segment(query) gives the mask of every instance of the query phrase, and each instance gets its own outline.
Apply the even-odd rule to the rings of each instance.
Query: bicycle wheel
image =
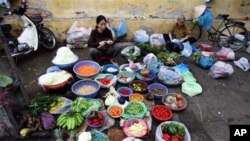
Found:
[[[40,42],[43,47],[49,50],[54,49],[56,45],[56,40],[54,35],[52,31],[49,29],[45,27],[44,27],[40,29],[40,36],[39,34],[40,38]]]
[[[202,33],[202,29],[198,24],[194,24],[191,28],[190,32],[191,30],[191,36],[193,37],[198,41],[200,38]]]
[[[221,30],[217,37],[217,42],[220,47],[228,47],[234,50],[238,50],[246,45],[248,38],[248,33],[247,29],[243,26],[238,25],[234,24],[231,25],[226,27],[225,27]]]

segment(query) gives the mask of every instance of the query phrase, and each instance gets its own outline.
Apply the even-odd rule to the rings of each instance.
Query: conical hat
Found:
[[[206,5],[201,5],[194,7],[192,15],[192,18],[197,18],[203,14],[206,8]]]

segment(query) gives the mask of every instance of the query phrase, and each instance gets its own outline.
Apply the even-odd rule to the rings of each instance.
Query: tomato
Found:
[[[107,85],[110,84],[111,80],[109,79],[101,79],[97,81],[101,82],[103,85]]]
[[[178,134],[174,134],[176,135],[172,136],[171,141],[182,141],[181,137],[178,136]]]
[[[164,139],[166,141],[171,141],[171,138],[169,134],[165,133],[164,133],[162,137],[162,139]]]
[[[177,101],[182,100],[182,95],[180,94],[176,94],[176,97]]]
[[[177,101],[177,107],[179,108],[183,108],[184,106],[183,102],[184,101],[181,100]]]

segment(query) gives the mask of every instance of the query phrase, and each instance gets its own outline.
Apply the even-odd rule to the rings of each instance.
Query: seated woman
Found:
[[[190,43],[191,44],[197,41],[196,40],[195,38],[190,36],[191,33],[190,32],[187,28],[185,24],[185,17],[184,15],[180,15],[179,17],[178,15],[177,22],[174,26],[169,34],[165,34],[163,35],[166,42],[170,42],[174,39],[178,39],[180,42],[184,42],[189,41]]]
[[[90,37],[88,41],[88,47],[90,47],[90,55],[92,59],[100,63],[102,63],[102,58],[110,58],[110,62],[112,63],[116,63],[115,60],[116,57],[120,52],[122,48],[113,46],[114,43],[111,31],[107,28],[107,19],[102,15],[101,15],[97,17],[96,22],[96,27],[91,33]]]

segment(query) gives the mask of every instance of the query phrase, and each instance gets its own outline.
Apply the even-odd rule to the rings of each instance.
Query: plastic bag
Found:
[[[110,88],[111,86],[115,86],[117,82],[117,76],[110,74],[102,74],[98,75],[95,79],[95,80],[101,87],[102,88]],[[104,78],[111,80],[111,82],[109,84],[105,85],[98,80],[104,79],[106,79]]]
[[[117,38],[120,38],[126,36],[128,31],[127,32],[127,28],[125,20],[123,20],[125,19],[121,20],[121,22],[119,26],[115,27],[114,28],[115,33]]]
[[[212,57],[209,57],[201,55],[201,56],[198,61],[198,66],[204,69],[211,69],[209,68],[213,65],[214,61]]]
[[[164,46],[165,44],[165,40],[163,36],[163,34],[152,34],[150,37],[150,44],[153,45],[160,46]]]
[[[235,60],[235,55],[234,51],[230,48],[228,48],[222,47],[221,50],[219,50],[216,54],[216,58],[217,56],[218,60]]]
[[[175,66],[174,69],[178,72],[182,74],[187,73],[185,72],[189,72],[189,70],[186,64],[181,63],[181,64]]]
[[[183,44],[178,42],[179,43],[172,42],[168,42],[166,45],[166,46],[169,50],[169,51],[173,52],[171,51],[179,53],[183,50]]]
[[[166,67],[167,66],[163,66],[161,67],[160,68],[160,72],[159,70],[158,77],[159,81],[160,81],[165,84],[168,85],[176,85],[180,84],[183,80],[183,78],[181,74],[177,72],[176,72],[174,68]]]
[[[114,29],[113,30],[112,25],[110,21],[107,25],[107,28],[111,31],[112,35],[113,41],[116,41],[116,35]]]
[[[10,8],[10,4],[9,0],[0,0],[0,5],[1,7]]]
[[[208,74],[210,76],[213,78],[220,78],[227,77],[233,74],[234,71],[232,65],[229,64],[221,61],[217,61],[211,68]]]
[[[188,42],[184,42],[183,45],[184,47],[182,51],[181,52],[182,55],[186,57],[190,57],[192,53],[192,47],[190,43]]]
[[[196,80],[192,73],[188,70],[188,71],[182,74],[183,78],[185,82],[196,82]]]
[[[78,22],[76,20],[72,25],[67,33],[66,38],[67,43],[73,44],[76,43],[80,42],[87,43],[88,40],[92,30],[91,28],[79,27],[77,27]]]
[[[143,61],[146,66],[152,61],[158,61],[157,57],[152,53],[147,54],[144,58]]]
[[[250,69],[250,65],[247,59],[248,58],[242,57],[237,61],[234,61],[234,64],[244,71],[248,71]]]
[[[165,65],[161,62],[160,62],[153,60],[154,61],[149,61],[151,62],[147,65],[147,69],[155,72],[156,73],[158,73],[160,69],[161,66],[163,66]]]
[[[182,83],[182,87],[181,85],[182,89],[182,92],[186,94],[191,97],[195,96],[202,93],[202,89],[201,85],[193,81],[189,82],[186,82]]]
[[[135,59],[141,55],[141,49],[136,46],[131,46],[124,48],[121,52],[121,54],[127,57],[132,60],[137,60]]]
[[[135,32],[134,34],[135,38],[134,36],[135,43],[136,42],[144,43],[149,42],[149,36],[146,32],[145,30],[139,30]]]
[[[212,51],[212,47],[210,45],[206,44],[199,44],[198,47],[201,51],[205,51],[210,52]]]

